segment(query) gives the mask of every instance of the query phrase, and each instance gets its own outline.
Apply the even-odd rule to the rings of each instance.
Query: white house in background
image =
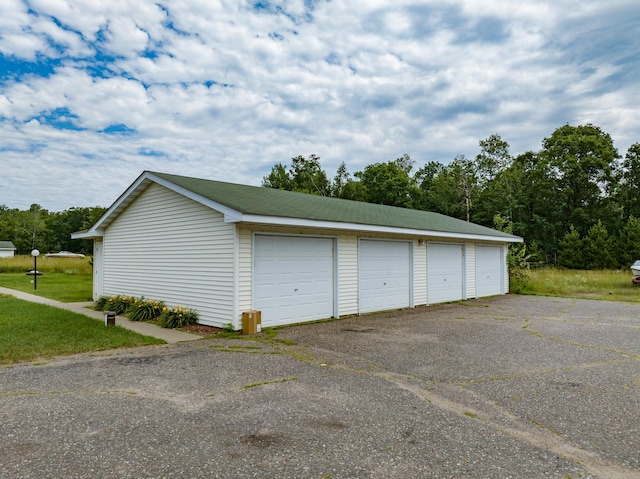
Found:
[[[0,241],[0,258],[13,258],[15,254],[16,248],[12,242],[10,241]]]
[[[94,296],[121,294],[164,300],[168,304],[194,308],[199,314],[199,323],[215,326],[233,325],[240,330],[242,312],[260,309],[264,327],[508,293],[507,244],[523,241],[519,237],[435,213],[159,173],[144,172],[116,201],[90,229],[72,234],[73,239],[94,238]]]

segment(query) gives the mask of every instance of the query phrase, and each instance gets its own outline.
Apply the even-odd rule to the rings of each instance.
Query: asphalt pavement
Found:
[[[640,479],[640,304],[634,304],[511,295],[277,329],[275,337],[266,332],[254,336],[231,339],[219,338],[56,358],[49,361],[0,368],[0,478],[542,478]]]

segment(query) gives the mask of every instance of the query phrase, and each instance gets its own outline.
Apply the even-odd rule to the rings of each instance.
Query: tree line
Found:
[[[71,240],[71,233],[86,229],[95,223],[106,210],[106,208],[98,207],[87,207],[73,208],[60,212],[49,212],[38,204],[34,204],[27,210],[12,209],[0,204],[0,240],[12,241],[17,250],[15,254],[29,254],[35,248],[44,253],[50,252],[69,251],[85,254],[92,254],[93,248],[93,240]]]
[[[626,268],[640,256],[640,143],[631,144],[624,157],[617,151],[610,136],[596,126],[589,124],[580,126],[563,125],[543,140],[540,150],[513,155],[507,142],[497,134],[480,141],[477,155],[472,160],[460,154],[447,165],[431,160],[420,166],[407,154],[390,161],[370,164],[351,175],[344,161],[330,179],[316,155],[294,157],[288,165],[277,163],[263,179],[262,186],[353,200],[438,212],[464,220],[508,231],[525,239],[525,250],[518,250],[518,257],[576,269]],[[71,240],[71,233],[88,228],[107,210],[102,207],[73,208],[60,212],[50,212],[35,204],[27,210],[11,209],[0,204],[0,240],[12,240],[19,254],[28,254],[34,247],[46,253],[65,250],[92,254],[92,240]]]
[[[334,177],[330,179],[316,155],[293,157],[289,165],[277,163],[263,179],[261,186],[354,200],[437,212],[490,227],[504,229],[524,238],[527,258],[560,266],[581,269],[595,269],[627,267],[640,257],[640,143],[631,144],[624,157],[617,151],[610,136],[597,126],[588,124],[579,126],[563,125],[543,140],[541,150],[513,155],[507,142],[497,134],[480,141],[478,154],[472,160],[460,154],[446,165],[432,160],[417,168],[414,160],[407,154],[392,161],[370,164],[350,175],[344,162],[338,167]]]

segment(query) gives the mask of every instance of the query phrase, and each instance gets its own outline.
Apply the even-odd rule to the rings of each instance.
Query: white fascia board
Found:
[[[203,197],[185,188],[178,186],[171,182],[156,176],[152,174],[148,174],[149,179],[179,194],[210,208],[211,208],[223,214],[225,222],[237,222],[241,220],[242,216],[240,212],[221,204]]]
[[[99,237],[103,237],[105,232],[101,231],[95,231],[91,229],[91,230],[82,231],[71,233],[71,239],[87,239]]]
[[[471,240],[506,243],[518,243],[523,242],[522,238],[516,236],[508,237],[468,234],[438,231],[413,229],[362,224],[312,220],[293,218],[252,215],[244,214],[241,219],[242,222],[273,225],[329,229],[356,231],[366,233],[381,233],[398,234],[421,237],[431,237],[446,238],[462,240]]]

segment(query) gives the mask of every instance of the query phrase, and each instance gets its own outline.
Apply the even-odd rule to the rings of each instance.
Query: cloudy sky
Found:
[[[352,174],[368,164],[389,161],[408,153],[419,167],[431,160],[447,163],[460,153],[472,159],[478,152],[478,141],[496,132],[509,142],[513,154],[540,149],[542,139],[564,124],[595,124],[611,135],[621,155],[640,138],[640,3],[636,0],[391,0],[0,0],[0,205],[25,209],[34,202],[54,212],[77,206],[109,206],[144,169],[257,185],[276,162],[289,163],[291,156],[317,154],[330,177],[343,160]]]

